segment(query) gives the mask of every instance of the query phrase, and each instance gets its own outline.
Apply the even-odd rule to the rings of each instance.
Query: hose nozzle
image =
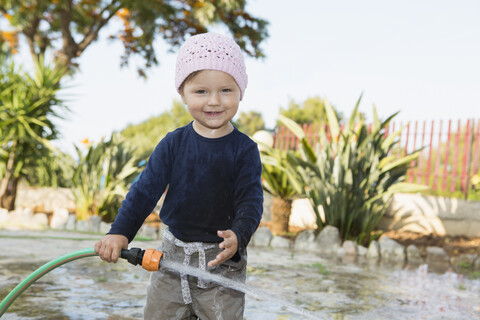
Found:
[[[129,249],[122,249],[121,252],[120,257],[127,260],[130,264],[136,265],[141,264],[144,269],[150,271],[158,271],[160,266],[160,261],[163,255],[163,253],[159,251],[153,249],[149,249],[143,250],[140,248],[133,248]]]

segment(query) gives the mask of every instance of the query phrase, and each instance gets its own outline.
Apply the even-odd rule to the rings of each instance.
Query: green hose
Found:
[[[32,273],[24,280],[20,283],[4,298],[0,304],[0,319],[6,311],[19,295],[24,291],[32,284],[46,274],[56,268],[62,265],[75,260],[88,257],[95,256],[97,255],[94,250],[94,248],[89,248],[72,252],[61,256],[47,263],[40,267]]]

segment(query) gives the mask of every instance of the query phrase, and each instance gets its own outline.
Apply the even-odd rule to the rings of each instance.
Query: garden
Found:
[[[450,121],[447,133],[431,124],[430,140],[425,139],[426,126],[417,134],[417,122],[397,123],[395,113],[382,120],[372,107],[372,120],[362,112],[362,95],[347,116],[338,110],[327,99],[316,96],[281,108],[275,128],[266,128],[260,112],[240,112],[233,124],[257,142],[262,162],[262,184],[266,200],[264,217],[249,247],[250,257],[247,284],[253,284],[253,295],[247,299],[246,319],[292,319],[313,318],[356,319],[385,318],[403,314],[426,318],[439,313],[444,319],[480,317],[480,235],[440,232],[419,232],[382,225],[392,208],[398,195],[414,194],[430,201],[463,203],[478,209],[480,202],[480,121],[471,120],[454,128]],[[71,250],[89,247],[107,231],[129,189],[145,167],[156,143],[170,131],[193,120],[183,103],[175,100],[170,110],[114,132],[99,141],[84,140],[73,146],[74,153],[65,152],[55,143],[61,134],[58,123],[70,114],[68,99],[63,98],[67,81],[79,70],[78,58],[97,38],[101,29],[115,18],[123,26],[116,38],[124,46],[123,65],[133,56],[142,57],[144,65],[138,67],[139,76],[146,77],[149,68],[157,63],[153,42],[160,29],[165,41],[174,47],[182,41],[185,33],[194,34],[203,31],[212,23],[221,23],[235,35],[245,53],[255,58],[264,57],[259,44],[267,38],[267,22],[246,13],[243,1],[147,4],[146,0],[127,3],[88,1],[72,2],[70,7],[61,6],[62,1],[36,5],[14,1],[0,3],[0,13],[14,31],[0,31],[0,238],[6,249],[1,253],[0,298],[4,298],[16,283],[46,261]],[[133,319],[140,317],[145,296],[142,290],[149,274],[124,263],[112,266],[97,259],[93,262],[82,261],[57,270],[26,292],[5,319],[40,319],[48,313],[51,319]],[[134,241],[135,245],[156,247],[164,226],[158,217],[161,199]],[[300,227],[291,224],[294,204],[298,199],[306,202],[313,219],[309,225]],[[24,67],[17,55],[22,43],[30,49],[34,68]],[[37,202],[20,197],[26,191],[48,190],[49,196],[41,195]],[[61,205],[45,205],[48,197],[57,199],[61,193]],[[26,310],[33,303],[39,307]]]

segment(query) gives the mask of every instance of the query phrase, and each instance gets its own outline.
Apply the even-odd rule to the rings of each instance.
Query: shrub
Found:
[[[292,201],[298,194],[297,189],[292,185],[291,181],[296,181],[293,179],[289,179],[288,174],[293,170],[286,170],[285,168],[291,164],[287,161],[287,151],[278,149],[274,149],[264,144],[261,144],[262,174],[262,183],[264,191],[272,195],[273,201],[271,209],[272,219],[272,234],[281,235],[288,233],[288,228],[292,205]]]
[[[385,212],[392,196],[396,192],[410,192],[422,190],[427,187],[404,182],[406,172],[411,162],[419,156],[419,151],[403,156],[392,155],[392,150],[398,141],[402,128],[393,134],[387,135],[385,129],[396,113],[382,122],[378,119],[375,108],[373,123],[370,129],[362,119],[357,123],[360,98],[351,115],[348,123],[343,130],[334,111],[328,102],[325,103],[328,120],[328,130],[320,130],[320,143],[314,146],[309,144],[300,126],[288,118],[281,116],[279,120],[293,132],[300,140],[300,157],[289,150],[288,159],[292,166],[284,168],[290,171],[290,177],[296,181],[291,185],[296,186],[298,192],[304,192],[309,198],[315,211],[318,231],[326,225],[338,227],[343,240],[354,240],[362,244],[368,244],[372,235]]]
[[[75,200],[77,217],[80,219],[85,219],[92,215],[96,215],[101,216],[104,221],[113,221],[121,204],[121,202],[125,196],[129,185],[140,172],[141,168],[137,164],[139,160],[132,156],[133,150],[126,147],[118,134],[113,134],[108,142],[102,141],[95,145],[89,145],[87,151],[84,155],[79,147],[75,146],[79,160],[74,170],[74,175],[72,181],[73,187],[72,189]]]

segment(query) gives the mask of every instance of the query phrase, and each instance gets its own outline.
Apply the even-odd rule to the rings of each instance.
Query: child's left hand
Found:
[[[208,263],[208,267],[212,267],[222,263],[234,256],[238,249],[238,240],[236,234],[231,230],[226,230],[217,232],[218,236],[223,238],[224,240],[219,244],[219,248],[223,248],[224,250],[216,256],[216,258]]]

